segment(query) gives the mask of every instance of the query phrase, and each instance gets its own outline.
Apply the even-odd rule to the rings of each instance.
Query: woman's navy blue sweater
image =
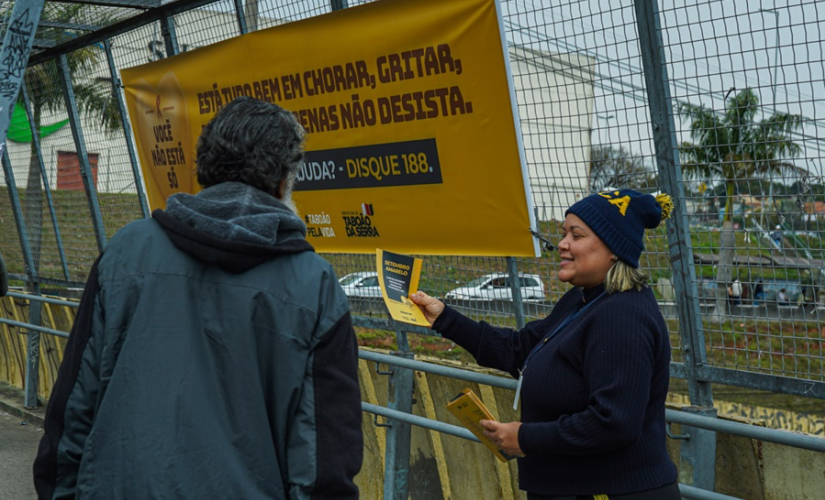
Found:
[[[519,481],[521,489],[531,493],[550,495],[622,494],[639,492],[667,485],[677,480],[677,471],[666,450],[665,403],[669,380],[670,344],[666,325],[650,288],[603,295],[535,353],[524,370],[520,405],[522,426],[519,431],[519,444],[526,457],[519,459]],[[447,307],[432,327],[469,351],[480,365],[503,370],[517,377],[532,349],[559,326],[568,315],[573,314],[604,291],[604,286],[583,290],[575,287],[564,295],[547,318],[529,323],[519,331],[494,327],[484,322],[476,322]]]

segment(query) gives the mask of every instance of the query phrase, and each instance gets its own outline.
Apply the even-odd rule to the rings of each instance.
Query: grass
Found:
[[[52,194],[57,223],[71,281],[85,281],[92,264],[99,253],[87,198],[83,191],[53,190]],[[5,237],[0,239],[0,250],[10,273],[25,274],[26,270],[16,222],[11,205],[7,187],[0,187],[0,231]],[[103,227],[108,239],[129,222],[142,217],[136,195],[99,193],[98,197]],[[61,280],[65,278],[51,215],[45,195],[43,201],[41,238],[42,242],[39,269],[42,276]],[[21,206],[25,207],[26,189],[19,189]]]

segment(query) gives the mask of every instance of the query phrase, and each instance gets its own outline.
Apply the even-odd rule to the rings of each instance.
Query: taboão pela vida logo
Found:
[[[329,215],[322,211],[320,214],[305,214],[305,222],[307,226],[307,235],[310,237],[335,237],[334,229],[331,226],[331,219]]]
[[[374,225],[373,220],[375,213],[374,207],[372,203],[361,203],[360,212],[353,211],[349,212],[342,212],[347,237],[379,237],[380,235],[377,227]]]

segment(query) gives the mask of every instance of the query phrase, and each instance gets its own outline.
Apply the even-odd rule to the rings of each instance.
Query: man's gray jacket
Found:
[[[91,271],[47,411],[45,430],[34,468],[38,498],[119,499],[356,499],[359,491],[352,480],[362,463],[360,394],[357,375],[357,347],[346,298],[330,265],[305,242],[305,224],[278,200],[243,183],[224,183],[193,195],[170,196],[166,211],[156,210],[152,218],[131,223],[114,236]]]

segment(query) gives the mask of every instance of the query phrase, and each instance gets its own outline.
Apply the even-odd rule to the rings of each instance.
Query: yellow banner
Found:
[[[167,196],[179,192],[196,193],[199,189],[194,173],[195,147],[200,130],[222,106],[241,94],[276,103],[293,112],[307,130],[306,158],[295,187],[294,200],[308,227],[308,238],[318,251],[372,253],[379,246],[406,253],[430,254],[533,256],[540,252],[529,230],[535,227],[507,54],[502,35],[499,7],[495,0],[383,0],[246,35],[121,72],[151,208],[164,208]]]

